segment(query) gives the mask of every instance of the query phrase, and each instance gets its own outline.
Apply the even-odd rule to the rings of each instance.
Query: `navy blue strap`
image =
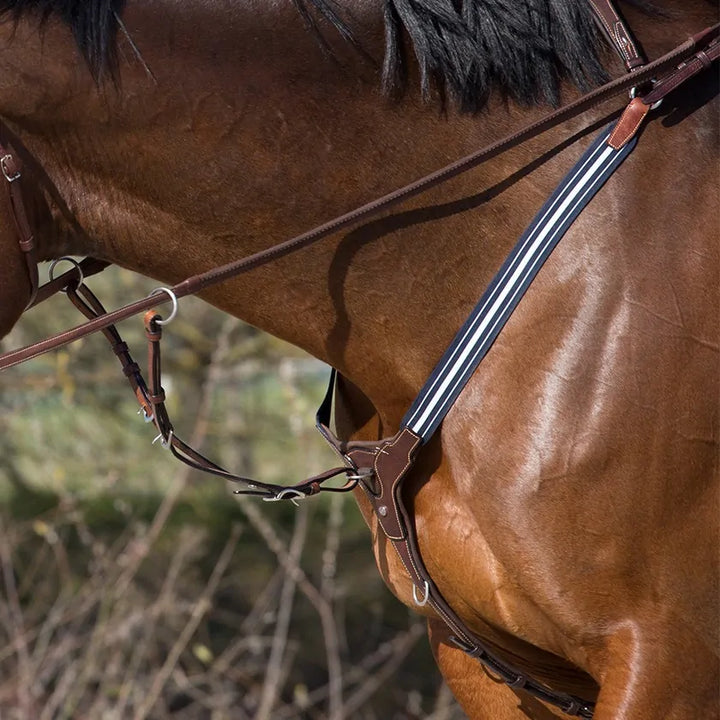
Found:
[[[433,434],[504,326],[542,266],[566,231],[600,188],[635,146],[636,138],[617,151],[606,143],[614,126],[605,129],[565,178],[539,212],[514,248],[443,356],[403,419],[402,426],[411,430],[426,442]]]

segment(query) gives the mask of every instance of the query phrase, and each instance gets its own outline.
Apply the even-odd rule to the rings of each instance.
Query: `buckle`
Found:
[[[18,168],[14,156],[9,153],[0,158],[0,168],[4,176],[8,183],[16,182],[21,176],[21,172]],[[13,173],[12,167],[16,168]]]

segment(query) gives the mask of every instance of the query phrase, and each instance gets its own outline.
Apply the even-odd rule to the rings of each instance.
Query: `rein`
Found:
[[[38,287],[35,243],[21,194],[22,165],[13,149],[0,147],[0,168],[5,178],[18,231],[20,249],[25,256],[31,288],[29,308],[63,290],[89,321],[40,342],[0,356],[0,371],[99,331],[106,336],[136,396],[146,421],[154,423],[159,433],[156,439],[189,466],[246,485],[235,493],[261,496],[264,500],[299,499],[324,491],[345,492],[360,487],[370,500],[380,527],[397,551],[413,583],[415,604],[431,606],[452,632],[450,640],[513,689],[521,689],[575,717],[592,718],[595,703],[550,689],[500,658],[501,653],[474,634],[443,598],[424,566],[411,517],[402,499],[402,483],[423,445],[429,439],[567,227],[633,147],[640,127],[650,111],[668,94],[720,58],[719,24],[706,29],[652,63],[646,64],[629,31],[609,0],[589,0],[603,29],[617,49],[630,74],[610,82],[524,128],[433,173],[302,234],[260,252],[194,276],[170,288],[159,288],[149,296],[109,313],[84,283],[84,278],[103,270],[109,263],[87,258],[43,287]],[[470,316],[405,417],[397,435],[373,442],[342,442],[329,429],[335,371],[328,393],[318,413],[318,427],[345,464],[292,486],[278,486],[234,475],[201,455],[177,437],[167,412],[161,381],[161,327],[175,316],[178,300],[308,246],[336,232],[455,177],[633,87],[635,95],[613,128],[604,131],[542,208]],[[147,384],[113,324],[144,311],[150,380]],[[151,307],[171,300],[173,313],[166,321]],[[322,486],[327,480],[345,474],[345,484],[340,487]],[[457,357],[472,356],[469,362],[458,362]]]

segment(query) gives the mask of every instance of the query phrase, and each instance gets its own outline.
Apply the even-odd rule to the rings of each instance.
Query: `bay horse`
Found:
[[[595,701],[597,720],[680,720],[718,717],[718,272],[718,113],[716,74],[710,71],[667,99],[645,128],[636,151],[572,226],[413,469],[405,488],[425,565],[446,599],[468,626],[521,668],[554,688]],[[263,248],[390,191],[536,118],[621,68],[603,46],[584,1],[366,0],[354,3],[296,2],[89,0],[85,2],[0,1],[0,96],[1,138],[20,152],[31,181],[24,192],[43,261],[74,253],[104,259],[169,284]],[[414,397],[517,237],[595,132],[615,115],[604,105],[385,214],[203,293],[208,302],[308,351],[339,370],[337,427],[340,436],[371,441],[394,432]],[[425,614],[439,670],[472,720],[543,720],[561,713],[500,682],[449,641],[446,627],[429,608]],[[623,6],[626,17],[649,57],[656,57],[715,20],[716,6],[703,0],[659,0]],[[0,209],[0,337],[13,327],[27,303],[30,285],[8,206]],[[410,579],[360,493],[380,573],[398,598],[415,608]]]

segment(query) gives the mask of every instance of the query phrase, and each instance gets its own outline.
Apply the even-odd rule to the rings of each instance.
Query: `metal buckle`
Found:
[[[263,497],[262,500],[266,502],[278,502],[284,500],[289,500],[293,505],[298,506],[298,500],[306,499],[307,495],[301,491],[291,488],[285,488],[271,497]]]
[[[0,168],[4,176],[8,183],[16,182],[21,176],[21,172],[18,168],[13,175],[10,172],[7,164],[9,160],[14,160],[13,155],[9,153],[0,158]]]
[[[159,440],[162,448],[166,449],[170,449],[172,445],[173,435],[174,437],[174,431],[170,430],[167,438],[164,437],[162,433],[161,433],[154,438],[151,444],[155,444]]]
[[[638,92],[638,86],[633,86],[629,92],[629,96],[632,100],[637,96]],[[654,110],[658,108],[662,105],[663,99],[661,99],[650,105],[650,109]],[[653,87],[657,84],[657,80],[658,79],[654,78],[649,81]]]
[[[148,414],[145,407],[141,407],[137,412],[137,414],[142,416],[143,420],[146,424],[154,421],[154,414]]]

